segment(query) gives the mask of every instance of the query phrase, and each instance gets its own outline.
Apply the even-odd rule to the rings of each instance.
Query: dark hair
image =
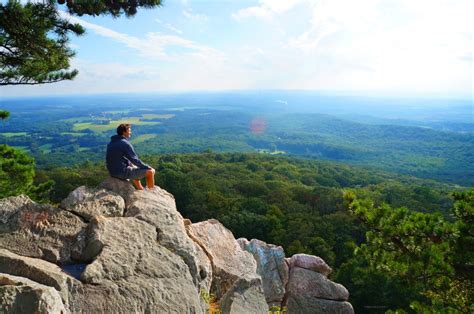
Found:
[[[119,135],[123,135],[123,133],[125,133],[130,127],[131,129],[131,124],[120,124],[117,128],[117,134]]]

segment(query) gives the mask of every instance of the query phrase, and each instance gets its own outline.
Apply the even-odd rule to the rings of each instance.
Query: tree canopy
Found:
[[[352,192],[347,192],[345,198],[351,210],[367,226],[366,241],[356,249],[356,253],[365,258],[371,268],[390,275],[418,292],[418,296],[411,302],[410,307],[417,312],[428,313],[445,312],[456,313],[460,312],[465,313],[472,312],[474,296],[472,269],[473,229],[473,217],[474,189],[463,192],[454,192],[455,201],[450,220],[445,219],[441,213],[423,213],[410,210],[404,207],[398,208],[393,208],[386,203],[376,207],[371,199],[358,200]]]
[[[50,83],[73,79],[78,73],[76,69],[70,70],[70,59],[76,54],[69,46],[69,38],[70,34],[79,35],[84,34],[85,30],[80,24],[70,22],[63,9],[67,9],[68,13],[72,15],[110,15],[118,17],[124,14],[128,17],[135,15],[138,7],[153,8],[161,5],[161,0],[74,0],[65,1],[47,0],[40,2],[22,4],[17,0],[10,0],[5,4],[0,4],[0,85],[28,85]]]
[[[0,110],[0,119],[2,119],[3,120],[8,118],[10,114],[8,111]]]

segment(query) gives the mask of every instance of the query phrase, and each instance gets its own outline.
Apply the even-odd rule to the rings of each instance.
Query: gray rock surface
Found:
[[[70,263],[75,251],[80,250],[82,244],[81,231],[87,226],[76,215],[56,208],[49,205],[36,204],[25,196],[18,196],[9,198],[1,201],[3,215],[2,217],[3,221],[0,225],[0,248],[4,248],[21,255],[40,258],[55,263]]]
[[[195,245],[186,232],[182,216],[177,210],[174,198],[170,193],[156,186],[154,190],[147,190],[139,191],[134,189],[129,182],[113,178],[109,178],[100,185],[100,187],[116,192],[124,198],[126,205],[126,211],[125,216],[132,217],[145,221],[155,227],[158,234],[158,240],[160,244],[182,257],[189,269],[194,283],[197,287],[202,286],[201,282],[206,280],[206,277],[202,279],[199,267],[199,258]]]
[[[339,284],[333,282],[328,279],[324,275],[314,271],[298,267],[293,267],[290,271],[290,276],[287,288],[287,302],[286,300],[287,313],[353,313],[352,306],[347,302],[349,294],[346,288]]]
[[[193,224],[188,220],[184,220],[177,210],[173,196],[159,187],[153,190],[137,191],[130,182],[109,178],[100,185],[100,189],[78,188],[62,202],[63,209],[35,203],[25,196],[13,197],[0,200],[0,274],[0,304],[9,312],[124,313],[205,313],[209,307],[200,296],[200,292],[216,295],[222,313],[267,313],[268,305],[286,304],[288,313],[354,313],[349,302],[347,289],[326,279],[331,270],[320,257],[298,254],[289,259],[285,258],[282,248],[257,240],[235,239],[232,233],[215,219]],[[79,263],[88,263],[79,281],[61,270],[56,264]],[[26,307],[16,310],[19,303]]]
[[[210,258],[205,250],[198,243],[198,239],[193,239],[193,235],[189,229],[189,227],[192,223],[188,218],[183,220],[185,227],[186,231],[192,242],[195,248],[196,252],[197,260],[197,264],[199,272],[199,276],[201,280],[198,288],[200,292],[203,291],[210,294],[211,285],[213,276],[212,270],[212,266]],[[203,304],[204,308],[206,306]]]
[[[240,278],[234,284],[222,297],[219,303],[222,313],[238,314],[243,313],[255,314],[262,313],[268,313],[268,306],[265,300],[264,292],[260,280],[256,278],[251,280]]]
[[[243,249],[252,254],[257,264],[257,274],[261,276],[265,295],[266,301],[270,307],[276,305],[281,305],[285,292],[285,288],[288,282],[289,274],[289,268],[285,260],[285,254],[283,248],[272,244],[268,244],[262,241],[255,239],[249,240],[240,237],[237,241]]]
[[[93,262],[87,266],[81,277],[84,283],[79,298],[74,299],[75,311],[89,310],[93,312],[104,309],[108,312],[132,313],[141,312],[164,313],[168,312],[185,313],[201,313],[198,290],[194,285],[187,266],[179,256],[159,244],[156,229],[151,225],[134,217],[115,217],[105,219],[91,226],[88,237],[98,253]],[[85,251],[90,251],[88,245]]]
[[[349,293],[345,287],[331,281],[321,274],[313,271],[298,267],[293,267],[290,272],[290,277],[288,287],[288,292],[289,296],[296,295],[304,296],[308,298],[317,298],[340,301],[347,301],[349,297]]]
[[[354,312],[352,305],[348,302],[334,301],[330,300],[318,299],[314,298],[312,299],[308,299],[301,296],[292,295],[288,300],[285,313],[290,314],[314,314],[318,313],[325,314],[353,314]]]
[[[305,254],[294,254],[289,260],[290,268],[297,267],[303,268],[317,272],[327,276],[332,272],[332,269],[327,265],[323,259],[317,256]]]
[[[114,192],[118,195],[119,195],[123,198],[124,198],[126,208],[128,208],[128,205],[130,201],[130,199],[134,193],[139,192],[133,186],[131,182],[111,177],[110,177],[105,180],[99,184],[98,189],[103,189]]]
[[[63,303],[67,306],[69,302],[70,291],[74,291],[76,286],[80,285],[81,283],[61,270],[61,268],[56,265],[41,259],[21,256],[4,249],[0,249],[0,273],[3,273],[26,278],[41,284],[55,288],[59,293],[62,299]]]
[[[66,313],[66,309],[57,290],[51,287],[43,285],[25,278],[0,273],[0,313],[42,313],[61,314]]]
[[[24,195],[19,195],[21,196],[11,197],[5,198],[0,200],[0,228],[9,221],[11,216],[15,214],[18,211],[25,205],[32,202],[30,198],[29,197]],[[2,230],[1,228],[0,231]]]
[[[241,278],[250,282],[255,279],[261,282],[260,276],[256,273],[257,265],[255,260],[250,253],[242,250],[235,239],[232,233],[217,220],[211,219],[209,220],[189,225],[189,232],[192,236],[207,253],[211,260],[213,268],[213,280],[211,289],[219,299],[230,289],[233,287],[235,282]]]
[[[125,201],[121,196],[115,193],[101,189],[89,188],[85,186],[81,186],[70,193],[67,198],[62,201],[60,207],[76,214],[80,216],[88,222],[94,217],[100,215],[106,217],[112,217],[123,216],[125,208]]]

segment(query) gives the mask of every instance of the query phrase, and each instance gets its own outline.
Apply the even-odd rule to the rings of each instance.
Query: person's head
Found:
[[[120,124],[117,128],[117,134],[120,135],[125,136],[123,137],[129,138],[131,135],[131,124]]]

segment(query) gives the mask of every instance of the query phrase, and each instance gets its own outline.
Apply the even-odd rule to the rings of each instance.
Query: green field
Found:
[[[153,138],[157,136],[156,134],[144,134],[139,136],[138,136],[134,138],[131,140],[132,144],[137,144]]]
[[[283,155],[287,153],[287,152],[280,150],[276,150],[272,151],[268,149],[258,149],[256,150],[260,153],[274,155]]]
[[[69,135],[77,137],[84,136],[88,135],[86,134],[88,133],[84,133],[68,132],[62,132],[61,135]]]
[[[115,129],[119,124],[129,123],[133,125],[156,125],[161,123],[159,122],[150,122],[140,121],[141,117],[130,117],[117,120],[112,120],[107,124],[95,124],[90,122],[84,123],[75,123],[73,127],[73,131],[79,131],[89,129],[95,132],[102,132]]]
[[[176,115],[172,114],[142,114],[143,119],[147,120],[158,119],[170,119],[174,117]]]
[[[129,110],[123,110],[107,111],[103,113],[115,114],[128,113],[132,110],[127,109]]]
[[[9,137],[22,136],[26,136],[29,134],[26,132],[6,132],[4,133],[0,133],[1,136]]]
[[[52,149],[53,144],[46,144],[39,146],[39,148],[42,152],[43,154],[47,154],[51,152],[51,147]]]
[[[75,123],[84,121],[92,119],[89,117],[85,116],[81,116],[79,117],[70,118],[66,119],[62,119],[61,121],[67,122],[71,122]]]

